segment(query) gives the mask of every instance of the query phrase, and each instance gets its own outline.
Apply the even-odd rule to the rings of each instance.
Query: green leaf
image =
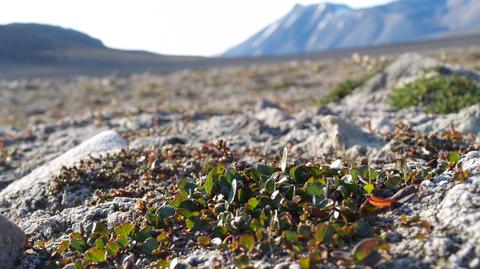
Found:
[[[214,174],[216,170],[211,170],[213,171],[210,171],[203,186],[203,187],[206,191],[209,196],[211,196],[213,192],[214,186]]]
[[[177,211],[179,214],[186,218],[188,218],[192,216],[192,212],[189,210],[185,208],[178,208]]]
[[[143,228],[135,234],[135,240],[140,243],[145,241],[150,235],[152,233],[152,229],[148,226]]]
[[[290,169],[290,176],[296,184],[301,184],[307,181],[311,176],[311,171],[309,167],[302,165],[298,165],[300,166],[296,166]]]
[[[458,152],[451,152],[448,154],[448,158],[449,162],[453,164],[453,165],[457,164],[461,157],[460,153]]]
[[[85,268],[83,266],[83,264],[81,260],[76,260],[75,265],[75,269],[81,269]]]
[[[70,248],[72,248],[74,250],[81,252],[85,251],[87,248],[87,243],[85,239],[81,238],[75,238],[77,239],[72,239],[70,242]]]
[[[127,237],[130,235],[133,230],[134,226],[129,222],[127,222],[115,228],[114,232],[115,236],[119,236],[119,235]]]
[[[391,189],[396,189],[401,182],[401,177],[397,176],[391,176],[384,183],[386,188]]]
[[[364,187],[364,190],[368,193],[366,194],[371,194],[372,192],[375,188],[375,186],[371,183],[364,185],[363,189]]]
[[[250,251],[251,250],[254,248],[255,244],[255,239],[253,235],[248,234],[246,235],[241,236],[239,241],[239,245]]]
[[[334,234],[334,232],[333,228],[329,225],[325,223],[321,223],[316,226],[315,231],[314,237],[316,242],[319,243],[321,243],[328,244],[332,238]]]
[[[248,200],[247,205],[248,209],[252,211],[256,208],[259,203],[259,201],[257,199],[253,197]]]
[[[280,167],[282,172],[285,172],[286,170],[287,165],[288,151],[286,147],[283,149],[281,161],[281,165]]]
[[[299,260],[299,264],[302,269],[310,269],[311,267],[311,261],[309,257],[305,257]]]
[[[308,183],[306,189],[307,193],[311,195],[311,196],[315,196],[320,197],[318,196],[323,196],[322,186],[318,184],[314,183]]]
[[[191,219],[187,219],[186,222],[186,227],[189,229],[193,229],[195,225],[195,221],[194,223]]]
[[[197,185],[193,183],[186,179],[182,180],[181,180],[177,185],[180,190],[188,191],[193,190],[197,187]]]
[[[110,233],[106,225],[100,222],[95,222],[93,225],[92,233],[91,238],[95,239],[101,237],[109,238]]]
[[[116,243],[123,248],[128,247],[129,243],[128,238],[124,236],[118,236],[115,240]],[[142,241],[136,240],[139,242],[144,242]]]
[[[98,238],[95,241],[95,246],[98,248],[103,249],[105,246],[105,239],[102,237]]]
[[[150,238],[145,241],[141,248],[143,253],[150,255],[151,255],[154,250],[158,248],[159,244],[159,242],[154,238]]]
[[[234,263],[237,268],[242,268],[249,267],[250,263],[250,261],[249,257],[245,254],[240,254],[240,255],[234,258]]]
[[[157,211],[158,216],[162,219],[167,219],[171,217],[175,214],[175,208],[171,206],[167,205],[162,205]]]
[[[297,233],[293,231],[290,231],[286,230],[288,231],[283,231],[282,236],[284,238],[291,244],[298,242],[298,235]]]
[[[118,253],[121,248],[119,244],[117,242],[111,241],[106,243],[105,249],[106,249],[108,254],[113,257],[116,257]]]
[[[268,179],[265,183],[265,190],[270,193],[274,192],[276,187],[275,185],[276,185],[275,181],[271,179]]]
[[[85,252],[84,259],[85,262],[102,263],[106,261],[107,259],[107,254],[106,250],[101,249],[94,247],[92,247]]]

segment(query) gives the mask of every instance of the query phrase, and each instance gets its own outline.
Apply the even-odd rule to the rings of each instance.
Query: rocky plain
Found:
[[[472,104],[451,113],[430,113],[422,105],[401,109],[392,107],[390,99],[394,89],[423,78],[445,76],[466,78],[475,85],[480,84],[479,48],[473,48],[419,54],[413,53],[376,58],[360,57],[342,60],[306,61],[200,70],[186,70],[160,75],[146,73],[128,76],[86,77],[10,80],[0,82],[0,268],[11,268],[223,268],[232,267],[277,268],[480,268],[480,152],[478,148],[480,128],[480,104]],[[306,187],[306,196],[290,194],[290,189],[300,189],[315,181],[298,182],[293,167],[314,167],[322,163],[336,173],[328,176],[320,194]],[[232,197],[214,192],[207,184],[211,170],[203,169],[210,163],[234,168],[243,176],[235,180]],[[273,172],[262,174],[257,198],[253,197],[243,206],[236,188],[255,185],[248,176],[248,167],[270,167]],[[265,215],[273,223],[286,211],[289,228],[272,228],[270,245],[279,249],[266,253],[260,227],[253,225]],[[172,199],[187,184],[192,184],[189,195],[208,204],[200,212],[173,205]],[[364,76],[364,81],[343,98],[325,104],[321,99],[343,81]],[[344,234],[336,230],[331,243],[316,237],[313,248],[309,232],[317,235],[321,224],[342,222]],[[193,220],[197,212],[209,223],[211,230],[201,230]],[[274,210],[275,191],[267,185],[268,179],[275,183],[283,200]],[[375,243],[364,257],[357,256],[360,242]],[[342,219],[348,198],[357,201],[352,214]],[[352,178],[353,170],[363,165],[368,167],[368,176]],[[370,201],[376,212],[366,215],[356,212]],[[343,189],[345,180],[362,189],[350,192]],[[398,171],[403,177],[394,186],[386,187]],[[286,210],[301,204],[307,215]],[[155,225],[150,218],[151,208],[157,208]],[[349,235],[344,228],[357,226],[358,232]],[[224,226],[226,216],[222,210],[229,214],[233,224]],[[367,225],[370,231],[366,237],[358,225]],[[324,196],[326,205],[315,201],[316,196]],[[371,202],[371,194],[381,198],[379,203]],[[256,207],[266,192],[268,201]],[[149,238],[141,238],[147,226]]]

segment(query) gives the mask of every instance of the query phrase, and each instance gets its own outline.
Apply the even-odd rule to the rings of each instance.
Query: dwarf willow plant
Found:
[[[385,233],[371,225],[371,218],[379,210],[393,206],[399,201],[400,196],[390,197],[392,193],[432,176],[428,169],[418,170],[406,169],[404,162],[389,170],[375,170],[365,165],[344,165],[338,160],[335,165],[315,164],[287,165],[287,154],[285,150],[280,166],[259,164],[240,169],[230,165],[209,163],[204,170],[204,176],[197,182],[186,179],[178,181],[168,200],[159,205],[140,204],[138,210],[142,217],[133,222],[126,222],[110,230],[102,221],[93,223],[81,231],[73,233],[52,253],[43,248],[43,254],[50,258],[47,268],[59,268],[71,262],[79,269],[114,264],[124,254],[134,253],[138,257],[148,257],[154,266],[165,267],[187,247],[186,242],[191,242],[187,248],[218,248],[233,255],[234,265],[239,268],[252,266],[251,260],[255,257],[268,256],[273,258],[287,253],[304,268],[321,263],[363,264],[372,266],[379,262],[382,252],[388,250],[388,244],[384,241]],[[352,252],[339,251],[343,246],[358,242]]]
[[[400,109],[416,106],[425,108],[427,112],[439,114],[454,113],[464,108],[475,104],[480,103],[480,88],[471,80],[465,77],[459,76],[437,76],[433,77],[423,77],[413,82],[407,84],[394,90],[390,100],[393,107]]]

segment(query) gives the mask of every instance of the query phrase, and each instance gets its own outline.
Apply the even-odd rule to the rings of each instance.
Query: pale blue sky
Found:
[[[32,22],[52,24],[79,30],[101,39],[108,46],[125,49],[139,49],[168,54],[215,55],[240,42],[289,11],[295,3],[307,4],[320,2],[320,0],[138,0],[134,1],[118,0],[15,0],[0,0],[0,24],[15,22]],[[335,0],[329,2],[344,3],[354,7],[365,7],[388,2],[392,0]]]

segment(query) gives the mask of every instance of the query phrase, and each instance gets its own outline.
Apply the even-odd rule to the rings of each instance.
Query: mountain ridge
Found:
[[[414,41],[437,35],[471,30],[480,28],[480,2],[471,0],[426,0],[422,1],[402,0],[372,7],[355,9],[348,6],[328,3],[322,3],[303,6],[297,4],[284,16],[261,30],[243,42],[227,50],[223,55],[228,57],[247,56],[258,56],[292,54],[346,48],[351,48]]]
[[[57,26],[33,23],[11,23],[13,24],[0,25],[0,59],[6,60],[25,61],[44,58],[42,54],[47,51],[67,49],[106,49],[107,47],[103,44],[101,40],[92,37],[82,32]]]

